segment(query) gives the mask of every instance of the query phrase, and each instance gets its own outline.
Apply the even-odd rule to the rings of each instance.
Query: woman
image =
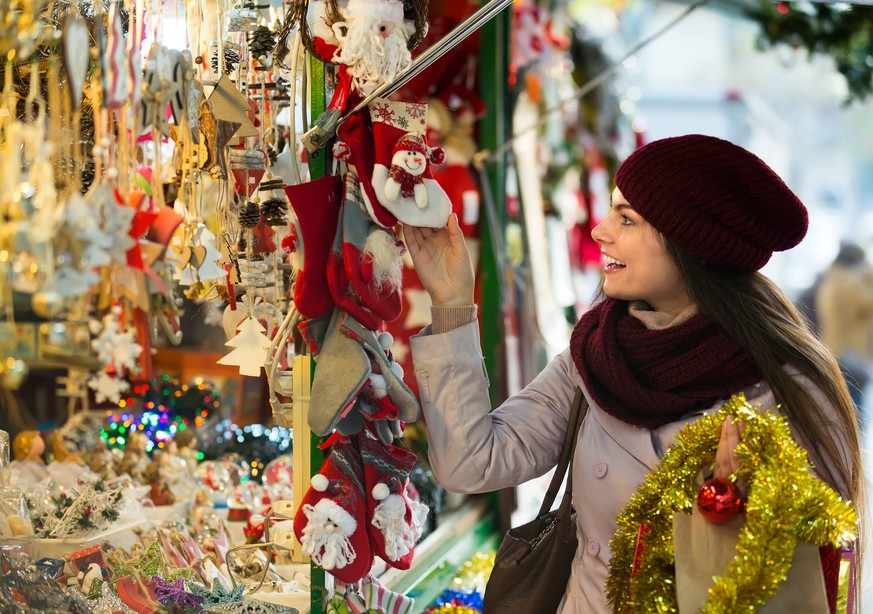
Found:
[[[654,142],[637,150],[617,170],[609,215],[591,232],[603,254],[602,298],[574,327],[569,348],[554,359],[528,386],[491,413],[473,300],[473,274],[456,218],[443,229],[404,228],[405,236],[417,271],[433,302],[432,326],[410,341],[428,431],[429,457],[436,476],[447,489],[472,493],[513,486],[546,473],[556,464],[575,389],[580,386],[591,406],[580,430],[573,467],[578,550],[562,605],[562,612],[610,612],[604,590],[616,518],[646,474],[654,468],[678,431],[704,414],[715,411],[734,394],[744,392],[749,401],[771,409],[780,403],[799,442],[806,448],[819,474],[843,496],[860,501],[862,478],[857,426],[850,396],[832,354],[808,332],[790,301],[759,270],[775,252],[795,247],[807,232],[808,218],[803,204],[767,165],[751,153],[722,139],[690,134]],[[714,474],[726,477],[739,466],[734,450],[741,437],[741,425],[724,422]]]

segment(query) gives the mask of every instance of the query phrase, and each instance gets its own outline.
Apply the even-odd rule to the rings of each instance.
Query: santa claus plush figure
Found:
[[[421,209],[425,208],[428,203],[427,189],[424,184],[424,175],[428,164],[440,165],[446,157],[442,149],[428,147],[420,135],[413,133],[408,133],[395,143],[392,153],[391,165],[384,189],[384,196],[393,203],[400,196],[413,199],[417,207]]]
[[[337,41],[331,60],[345,66],[352,86],[360,95],[367,95],[383,83],[392,81],[397,74],[409,66],[412,58],[407,45],[410,34],[414,31],[414,25],[404,21],[404,11],[403,2],[399,0],[348,0],[348,4],[341,10],[345,20],[331,24],[332,36],[325,36],[325,42]],[[323,32],[313,27],[313,33],[317,36]]]

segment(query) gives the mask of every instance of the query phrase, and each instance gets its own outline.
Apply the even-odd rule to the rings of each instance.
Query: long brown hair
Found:
[[[743,346],[768,382],[781,409],[805,441],[815,445],[817,454],[826,461],[816,468],[822,477],[843,496],[853,501],[860,514],[863,503],[863,474],[856,409],[833,353],[811,333],[802,317],[788,298],[770,279],[758,272],[733,272],[717,270],[690,256],[667,240],[667,250],[677,265],[692,298],[701,312],[707,315]],[[836,410],[836,426],[822,419],[821,410],[808,391],[783,369],[786,364],[794,367],[820,390]],[[848,466],[841,451],[840,442],[845,442],[849,449]]]

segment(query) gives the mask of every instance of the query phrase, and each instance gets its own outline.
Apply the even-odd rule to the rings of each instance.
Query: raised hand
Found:
[[[717,449],[713,476],[726,478],[736,474],[739,467],[739,457],[735,451],[741,440],[743,429],[743,422],[734,422],[733,416],[727,416],[723,423],[721,435]],[[737,481],[737,485],[743,495],[747,494],[747,488],[742,479]]]
[[[471,260],[456,214],[452,214],[446,227],[437,229],[408,226],[404,224],[403,229],[406,242],[417,273],[425,289],[430,296],[434,305],[441,306],[473,305],[475,277]]]

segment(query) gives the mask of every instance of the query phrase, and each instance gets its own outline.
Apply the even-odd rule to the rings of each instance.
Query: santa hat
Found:
[[[379,20],[391,23],[401,23],[404,19],[404,9],[403,2],[399,0],[349,0],[346,9],[342,12],[346,19],[369,16],[378,18]]]
[[[430,164],[439,165],[445,161],[445,152],[439,147],[429,147],[425,142],[421,135],[414,133],[407,133],[397,141],[393,149],[393,153],[400,151],[414,151],[426,156]]]

